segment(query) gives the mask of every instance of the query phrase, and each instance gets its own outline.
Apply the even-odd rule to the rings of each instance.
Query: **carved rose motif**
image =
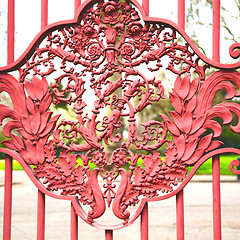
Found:
[[[88,47],[88,51],[87,51],[89,56],[93,58],[96,57],[100,56],[101,52],[101,50],[99,44],[95,43],[93,43]]]
[[[118,7],[117,3],[113,1],[108,1],[110,2],[107,2],[103,4],[103,8],[102,10],[104,14],[104,18],[103,22],[113,24],[117,23],[117,19],[119,15],[118,11]]]
[[[133,45],[126,43],[122,45],[120,51],[121,51],[121,55],[130,56],[134,54],[135,50]]]
[[[76,46],[80,46],[82,42],[82,38],[80,34],[75,33],[76,35],[71,38],[71,39]]]
[[[142,23],[136,22],[131,22],[128,27],[127,31],[130,37],[135,38],[133,39],[138,39],[142,36],[143,32],[142,30],[143,28],[141,24]]]
[[[114,16],[115,15],[116,17],[117,9],[117,3],[113,1],[109,1],[109,2],[104,3],[103,7],[103,11],[106,15],[110,16]]]
[[[99,151],[99,150],[93,153],[92,161],[95,162],[93,163],[100,167],[102,167],[106,165],[108,161],[107,155],[105,151]]]
[[[88,25],[84,26],[83,30],[83,34],[89,38],[94,38],[96,35],[96,29],[94,29],[90,24],[86,24]]]
[[[127,159],[126,158],[126,154],[122,149],[118,149],[114,151],[112,155],[112,159],[113,165],[117,168],[118,168],[125,164]]]

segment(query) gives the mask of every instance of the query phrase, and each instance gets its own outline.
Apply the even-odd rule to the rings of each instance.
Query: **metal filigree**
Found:
[[[42,181],[48,191],[66,196],[76,196],[82,204],[91,207],[85,220],[90,223],[104,214],[106,206],[111,207],[115,216],[127,224],[131,216],[128,207],[137,205],[142,197],[151,199],[172,192],[177,185],[187,177],[187,166],[192,166],[207,154],[212,153],[224,143],[215,139],[222,134],[222,127],[214,118],[222,118],[224,124],[231,124],[233,113],[240,117],[239,104],[230,102],[222,103],[215,106],[211,105],[215,94],[222,89],[228,92],[228,100],[239,96],[240,76],[238,72],[218,71],[206,79],[205,71],[210,65],[201,63],[201,59],[183,38],[179,41],[179,35],[175,27],[163,22],[143,21],[135,6],[122,1],[98,1],[82,11],[77,23],[58,25],[49,31],[44,40],[34,45],[34,52],[31,57],[27,57],[19,70],[19,81],[9,74],[1,74],[0,79],[0,90],[9,93],[13,103],[13,108],[0,104],[0,124],[4,118],[12,118],[3,128],[3,134],[11,139],[2,142],[9,148],[16,151],[27,164],[34,165],[33,171],[35,176]],[[163,68],[177,75],[173,88],[168,94],[173,110],[169,112],[169,116],[159,113],[162,120],[150,119],[146,122],[139,123],[138,114],[164,98],[165,91],[161,80],[149,76]],[[73,109],[74,119],[63,118],[52,109],[63,105]],[[229,126],[232,131],[240,133],[240,122],[235,126]],[[165,157],[161,156],[159,150],[166,145]],[[191,79],[193,71],[199,77]],[[13,128],[17,130],[19,134],[12,133]],[[95,169],[89,168],[94,164]]]

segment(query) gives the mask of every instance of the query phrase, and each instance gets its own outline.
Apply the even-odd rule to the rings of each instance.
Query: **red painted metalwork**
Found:
[[[178,0],[178,25],[184,29],[185,29],[185,0]]]
[[[75,211],[73,204],[71,202],[71,240],[78,240],[78,217]]]
[[[212,34],[213,42],[212,40],[213,52],[212,57],[214,61],[220,62],[220,0],[213,0],[213,20]]]
[[[238,167],[240,165],[239,161],[235,159],[235,160],[232,161],[229,166],[230,170],[235,174],[240,174],[240,170],[237,170],[233,168],[233,166]]]
[[[183,188],[181,191],[176,194],[176,229],[177,239],[180,240],[184,240],[184,193]],[[184,29],[185,29],[185,0],[178,0],[178,25]]]
[[[148,240],[149,235],[148,234],[148,203],[146,202],[143,208],[141,215],[141,240]]]
[[[212,159],[212,178],[213,186],[212,184],[213,190],[213,232],[214,240],[221,240],[221,203],[220,182],[220,159],[219,155],[215,155]],[[212,41],[213,51],[212,56],[213,60],[220,62],[220,0],[213,0],[213,18],[212,37]]]
[[[220,184],[220,162],[219,155],[215,155],[212,159],[212,163],[213,175],[212,173],[213,180],[212,178],[213,186],[213,230],[214,240],[221,240],[221,203]]]
[[[113,231],[111,230],[105,230],[105,240],[113,240]]]
[[[45,238],[45,194],[38,190],[38,199],[37,216],[37,240],[44,240]]]
[[[44,27],[48,25],[48,0],[41,0],[41,29],[45,28]]]
[[[75,0],[74,5],[75,10],[75,14],[77,14],[77,11],[81,4],[81,0]]]
[[[11,238],[11,224],[12,206],[12,157],[11,157],[8,155],[6,155],[5,158],[5,186],[4,191],[5,189],[4,196],[4,213],[3,232],[3,239],[6,240],[10,240]]]
[[[12,157],[8,155],[5,155],[5,177],[4,198],[4,209],[3,236],[3,240],[10,240],[11,238],[11,231],[12,209]],[[7,35],[7,63],[9,64],[13,62],[14,60],[14,53],[15,25],[15,11],[14,13],[15,5],[15,1],[13,0],[8,0],[8,14]]]
[[[221,125],[215,121],[215,117],[222,118],[224,125],[231,125],[233,113],[240,117],[239,103],[225,102],[212,107],[213,98],[218,91],[223,89],[228,93],[227,100],[239,96],[240,74],[233,69],[240,67],[240,63],[226,65],[219,63],[215,53],[212,61],[202,55],[184,31],[184,1],[179,1],[179,26],[168,20],[147,17],[140,5],[135,0],[131,6],[127,1],[92,1],[88,0],[81,5],[73,21],[65,21],[45,27],[37,36],[25,52],[17,61],[0,69],[0,92],[5,91],[11,98],[14,108],[0,104],[0,124],[4,118],[12,118],[3,128],[3,134],[10,139],[3,142],[10,150],[0,150],[15,158],[22,166],[39,191],[39,213],[43,213],[39,220],[38,239],[44,239],[44,195],[71,201],[71,239],[77,239],[77,215],[92,226],[106,230],[105,235],[106,239],[113,239],[113,229],[125,227],[132,223],[142,212],[141,219],[142,239],[148,239],[148,201],[162,200],[176,195],[177,229],[178,239],[184,239],[183,187],[187,184],[200,165],[210,157],[223,153],[230,152],[239,154],[240,150],[231,148],[218,148],[225,144],[215,139],[222,134]],[[168,94],[173,109],[168,116],[160,113],[161,120],[149,119],[145,122],[139,122],[139,115],[152,105],[165,98],[163,94]],[[151,76],[162,68],[176,74],[173,88],[169,93],[165,93],[161,80]],[[110,226],[96,220],[104,214],[106,208],[111,208],[116,220]],[[62,105],[72,110],[75,120],[49,110]],[[211,66],[222,69],[206,78],[205,71]],[[240,122],[234,126],[229,126],[234,133],[240,133]],[[230,55],[237,57],[235,49],[240,46],[235,44],[230,49]],[[8,74],[14,70],[19,70],[19,80]],[[166,145],[164,161],[158,150]],[[149,10],[149,2],[144,0],[143,5],[147,15]],[[136,212],[130,216],[128,208],[136,205]],[[234,160],[230,165],[232,172],[238,171],[232,167],[238,165]],[[213,176],[213,185],[217,186],[220,180]],[[214,196],[219,199],[220,190],[214,190]],[[187,166],[193,166],[192,170],[187,175]],[[140,158],[143,162],[143,167],[137,163]],[[95,164],[95,168],[91,171],[90,163]],[[193,79],[191,72],[195,72],[197,78]],[[28,166],[34,165],[33,172]],[[166,135],[171,135],[173,139],[168,139]],[[14,128],[20,135],[12,132]],[[80,158],[83,164],[77,164]],[[121,131],[124,123],[125,129]]]
[[[148,240],[148,203],[146,202],[144,206],[140,216],[141,218],[141,239]],[[149,0],[143,0],[142,3],[143,10],[144,10],[147,16],[149,16]]]
[[[142,6],[147,16],[149,16],[149,0],[143,0],[142,2]]]
[[[7,33],[7,64],[11,64],[14,60],[14,50],[15,30],[15,11],[14,13],[15,5],[15,0],[8,0],[8,16]]]
[[[176,194],[176,221],[177,227],[176,225],[177,235],[177,240],[184,240],[184,197],[183,190],[180,191],[180,192]]]
[[[38,190],[38,196],[37,215],[37,240],[44,240],[45,238],[45,195],[42,191]],[[41,0],[41,29],[42,29],[47,26],[48,22],[48,0]]]

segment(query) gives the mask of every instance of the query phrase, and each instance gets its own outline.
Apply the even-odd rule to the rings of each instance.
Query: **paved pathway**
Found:
[[[186,240],[208,240],[212,239],[212,202],[210,178],[207,176],[196,176],[191,183],[187,185],[184,192],[185,208],[185,234]],[[36,203],[37,191],[33,185],[22,171],[14,171],[13,202],[12,237],[12,240],[32,240],[36,239]],[[236,176],[232,177],[224,177],[221,185],[222,195],[222,211],[223,239],[230,240],[240,240],[240,182],[236,182]],[[149,204],[149,234],[151,240],[170,240],[175,239],[176,232],[175,211],[175,197],[161,202],[153,202]],[[46,197],[46,240],[68,240],[70,235],[70,216],[69,212],[70,206],[68,202],[61,200],[57,200]],[[79,219],[79,240],[83,240],[104,239],[104,232],[93,228]],[[114,240],[135,240],[140,239],[139,234],[139,220],[126,229],[118,230],[114,233]],[[0,227],[0,236],[2,236],[3,196],[4,189],[2,185],[3,181],[3,172],[0,172]]]

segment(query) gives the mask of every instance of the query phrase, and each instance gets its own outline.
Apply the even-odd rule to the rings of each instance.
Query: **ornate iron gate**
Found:
[[[107,240],[113,239],[113,230],[128,226],[141,215],[141,239],[148,240],[148,202],[166,199],[176,195],[177,239],[184,239],[184,215],[183,190],[201,164],[213,156],[213,186],[214,240],[221,239],[221,220],[219,154],[232,152],[240,155],[240,149],[224,147],[224,143],[215,139],[222,134],[222,127],[214,118],[222,118],[224,125],[229,124],[232,132],[240,133],[240,124],[231,125],[233,113],[240,117],[239,103],[227,102],[212,106],[213,97],[221,89],[226,90],[228,100],[239,96],[240,74],[234,70],[240,68],[240,63],[226,65],[219,63],[219,17],[220,1],[213,1],[213,60],[206,58],[193,43],[184,30],[185,20],[184,1],[179,0],[179,20],[178,25],[166,19],[148,17],[149,2],[143,0],[142,8],[137,1],[107,0],[96,1],[87,0],[80,7],[80,1],[76,1],[77,16],[71,21],[65,21],[47,26],[47,1],[42,1],[42,30],[20,58],[14,62],[13,48],[14,36],[14,1],[9,0],[9,29],[8,66],[0,68],[0,91],[8,92],[13,104],[13,108],[0,104],[0,121],[6,118],[12,118],[4,125],[3,134],[10,139],[3,142],[8,149],[0,149],[6,156],[6,165],[4,223],[3,240],[11,239],[11,229],[12,159],[17,159],[39,191],[38,198],[38,226],[37,239],[44,239],[45,194],[54,198],[71,201],[71,239],[78,239],[78,217],[94,227],[104,229]],[[159,112],[161,119],[155,118],[143,122],[139,120],[141,114],[148,114],[147,109],[163,99],[167,93],[173,109],[168,116]],[[157,72],[162,69],[175,74],[174,85],[171,91],[165,92],[162,80],[155,77]],[[111,226],[98,221],[105,213],[106,208],[111,209],[115,218]],[[75,119],[64,117],[56,113],[56,107],[62,105],[74,115]],[[234,58],[239,58],[238,43],[230,47],[230,55]],[[232,167],[239,165],[238,160],[233,160],[229,167],[235,174],[239,172]],[[219,70],[206,77],[206,70],[212,67]],[[19,74],[18,79],[9,74],[16,69]],[[166,146],[164,159],[159,150]],[[186,169],[193,166],[190,172]],[[134,206],[134,212],[129,211]]]

